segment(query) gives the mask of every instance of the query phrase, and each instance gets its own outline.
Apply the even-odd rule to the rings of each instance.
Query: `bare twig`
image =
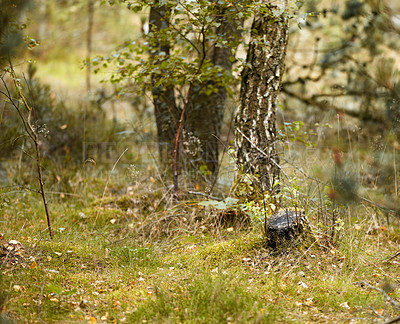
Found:
[[[396,317],[391,319],[383,323],[384,324],[388,324],[399,323],[400,321],[400,316],[398,316]]]
[[[38,178],[41,190],[40,191],[42,197],[46,215],[47,222],[50,238],[53,238],[53,233],[51,225],[49,209],[48,208],[47,200],[44,188],[44,184],[42,175],[42,171],[40,151],[40,147],[39,143],[37,121],[35,122],[35,126],[31,126],[30,120],[32,112],[32,108],[27,101],[22,91],[21,86],[11,63],[10,61],[10,66],[8,72],[13,80],[14,86],[18,96],[18,100],[14,99],[4,79],[4,76],[0,77],[6,91],[0,91],[0,92],[10,103],[16,110],[24,126],[26,132],[33,142],[35,147]],[[28,115],[26,118],[20,108],[20,102],[27,111]]]
[[[45,324],[46,324],[46,322],[42,320],[40,315],[41,309],[41,305],[43,294],[44,286],[46,281],[46,277],[44,277],[43,283],[41,287],[40,294],[37,304],[37,306],[38,310],[37,308],[38,317],[39,321]]]
[[[382,294],[387,302],[388,302],[395,308],[400,310],[400,304],[389,296],[383,289],[376,287],[370,284],[365,280],[362,281],[353,283],[359,285],[362,287],[364,287],[364,286],[372,290],[374,290]]]
[[[127,152],[128,148],[126,148],[120,155],[114,164],[108,176],[107,177],[106,183],[103,191],[102,198],[103,199],[105,195],[108,188],[109,180],[110,180],[110,176],[121,159],[126,152]],[[100,207],[96,215],[95,222],[96,222],[98,217],[100,213]],[[102,206],[103,201],[100,205],[101,208]]]
[[[392,256],[387,258],[383,260],[382,261],[382,262],[386,262],[390,261],[400,255],[400,250],[398,251],[393,255]]]

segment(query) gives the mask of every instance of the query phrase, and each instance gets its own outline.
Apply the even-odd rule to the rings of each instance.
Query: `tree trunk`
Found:
[[[152,92],[158,139],[159,158],[161,167],[162,174],[167,178],[172,174],[174,144],[180,113],[176,103],[173,85],[166,86],[157,84],[161,76],[154,74],[152,77]],[[150,8],[149,26],[149,32],[155,33],[168,27],[170,11],[167,6],[154,6]],[[161,57],[160,53],[165,53],[164,60],[168,59],[170,52],[170,46],[165,40],[152,45],[154,50],[150,51],[156,64],[157,57]]]
[[[221,132],[226,104],[228,97],[228,92],[226,87],[219,85],[215,80],[209,80],[207,84],[194,86],[185,121],[185,129],[199,139],[199,153],[195,156],[191,157],[194,164],[198,169],[203,171],[203,175],[210,176],[213,181],[218,175],[219,155],[219,149],[221,137]],[[214,44],[209,59],[214,65],[222,68],[224,73],[231,73],[233,64],[230,58],[233,54],[232,48],[228,45],[221,47]],[[216,35],[223,35],[224,40],[228,42],[237,38],[238,26],[242,22],[225,17],[225,14],[223,10],[219,15],[219,19],[220,25],[216,31]],[[206,87],[215,89],[215,92],[208,95],[203,92]]]
[[[242,76],[239,106],[237,110],[235,119],[236,125],[235,142],[237,153],[237,161],[244,174],[255,175],[254,181],[258,182],[252,185],[264,192],[273,192],[275,182],[279,176],[279,161],[276,148],[276,136],[275,115],[277,98],[280,88],[284,65],[288,35],[288,21],[284,14],[276,17],[272,12],[278,12],[280,8],[273,6],[266,6],[267,12],[256,16],[253,23],[251,37],[245,65]]]

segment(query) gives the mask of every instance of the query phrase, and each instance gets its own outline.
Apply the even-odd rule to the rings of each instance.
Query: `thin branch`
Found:
[[[339,113],[343,113],[353,117],[360,118],[361,113],[360,111],[344,109],[343,107],[339,107],[329,103],[325,100],[326,101],[319,101],[311,97],[307,97],[295,92],[291,91],[284,87],[282,87],[281,92],[286,94],[294,98],[299,100],[308,105],[316,107],[323,111],[327,111],[327,109],[332,109]],[[386,121],[380,116],[376,116],[368,115],[368,118],[374,121],[383,123]]]
[[[398,317],[395,317],[383,323],[384,324],[388,324],[399,323],[400,321],[400,316],[396,316]]]
[[[28,112],[28,116],[27,120],[19,108],[19,104],[17,105],[12,97],[9,89],[4,79],[4,76],[1,77],[2,82],[7,92],[1,92],[7,98],[17,111],[22,122],[24,126],[26,132],[32,140],[35,147],[38,178],[40,186],[40,193],[41,193],[45,210],[47,222],[49,233],[51,239],[53,238],[53,234],[51,224],[50,215],[48,207],[47,200],[44,188],[44,184],[42,175],[42,171],[40,151],[38,135],[37,128],[37,121],[35,130],[30,123],[30,116],[32,111],[32,107],[28,103],[22,91],[18,80],[13,67],[11,61],[10,62],[9,73],[13,80],[15,89],[17,92],[19,99],[22,101],[23,105]]]
[[[372,290],[374,290],[382,294],[387,302],[388,302],[395,308],[400,310],[400,304],[389,296],[383,289],[370,285],[366,280],[362,280],[364,281],[358,282],[353,283],[359,285],[362,287],[364,287],[364,286]]]

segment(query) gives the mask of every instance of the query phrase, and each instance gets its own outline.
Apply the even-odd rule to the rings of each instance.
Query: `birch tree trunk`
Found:
[[[254,18],[250,42],[247,55],[245,68],[242,72],[242,76],[239,106],[236,113],[235,141],[238,163],[242,168],[243,173],[255,175],[256,187],[264,192],[268,191],[272,193],[274,189],[273,185],[279,176],[279,159],[276,148],[276,134],[275,117],[277,98],[280,88],[284,65],[288,36],[288,20],[284,15],[285,4],[283,0],[281,4],[277,1],[266,6],[266,12],[260,13]],[[282,11],[283,14],[275,14]]]

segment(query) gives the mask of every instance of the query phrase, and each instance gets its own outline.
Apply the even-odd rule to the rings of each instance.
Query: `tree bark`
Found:
[[[179,110],[176,104],[174,91],[174,87],[170,85],[157,85],[161,77],[155,73],[152,77],[152,92],[158,139],[159,158],[161,167],[162,174],[167,178],[172,174],[175,135],[178,127],[179,115]],[[150,8],[149,27],[149,33],[155,33],[168,27],[170,10],[166,5],[161,6],[154,6]],[[170,47],[167,41],[161,41],[152,45],[153,49],[151,53],[156,64],[157,57],[160,57],[160,53],[165,53],[164,59],[168,59],[170,52]]]
[[[235,142],[237,153],[237,161],[243,173],[255,175],[256,187],[265,192],[273,192],[275,182],[279,176],[279,159],[276,148],[276,118],[275,114],[277,98],[280,88],[284,67],[288,37],[288,20],[284,14],[275,17],[273,12],[277,12],[280,8],[271,5],[266,7],[267,12],[257,15],[253,21],[251,37],[246,60],[246,64],[242,72],[242,76],[239,106],[236,113],[235,121],[236,125]]]
[[[198,169],[206,171],[213,181],[218,175],[220,141],[225,109],[228,96],[228,92],[225,86],[219,85],[217,81],[209,80],[206,84],[194,86],[192,95],[190,99],[185,125],[186,130],[199,139],[200,151],[198,155],[192,158]],[[213,44],[212,51],[208,58],[214,65],[222,68],[223,73],[231,73],[233,64],[230,59],[233,54],[233,49],[230,45],[221,46]],[[215,32],[218,35],[223,36],[224,40],[228,42],[237,39],[238,27],[241,22],[230,18],[225,15],[225,10],[221,10],[218,18],[220,25]],[[212,87],[216,91],[208,95],[203,92],[206,87],[208,88]]]

